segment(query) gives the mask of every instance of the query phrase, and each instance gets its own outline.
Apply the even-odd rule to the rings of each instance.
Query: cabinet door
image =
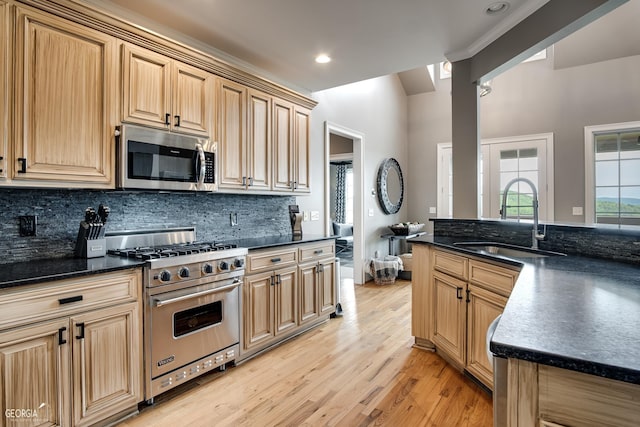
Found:
[[[9,110],[8,106],[9,94],[9,63],[9,48],[11,45],[9,42],[10,34],[9,5],[5,2],[0,0],[0,180],[8,176],[8,143],[10,131],[9,125],[10,121],[8,116]]]
[[[71,341],[73,339],[73,371],[74,425],[79,426],[93,424],[134,406],[142,399],[142,356],[141,351],[142,337],[140,327],[140,314],[137,302],[133,302],[72,317]]]
[[[432,340],[432,328],[433,322],[432,318],[433,308],[431,285],[429,280],[430,268],[431,250],[430,246],[424,245],[413,245],[412,298],[412,334],[417,338],[424,340]]]
[[[123,121],[135,123],[164,129],[168,129],[171,122],[171,60],[165,56],[137,47],[129,45],[123,45],[122,65],[123,69]]]
[[[246,101],[246,87],[223,79],[219,79],[217,94],[217,108],[218,128],[217,135],[219,162],[219,188],[236,189],[245,189],[247,184],[245,131]]]
[[[297,327],[298,323],[298,295],[297,290],[298,286],[297,273],[297,267],[289,267],[291,268],[280,269],[275,271],[276,292],[275,293],[275,317],[276,321],[275,328],[275,335],[277,336],[287,332]]]
[[[273,103],[273,139],[274,149],[273,154],[274,158],[273,162],[274,174],[273,189],[291,191],[293,188],[294,177],[292,167],[294,154],[292,150],[293,146],[292,141],[293,125],[292,127],[293,104],[274,98]]]
[[[335,261],[332,259],[319,262],[319,288],[320,310],[320,314],[331,313],[335,311],[336,299],[336,286],[340,285],[335,283]]]
[[[300,265],[299,276],[300,304],[299,310],[300,314],[300,324],[306,323],[314,320],[319,317],[319,303],[318,274],[319,274],[317,262],[312,262]]]
[[[293,141],[295,154],[293,159],[294,177],[294,190],[299,193],[310,193],[310,111],[306,109],[296,106],[294,109],[294,134]]]
[[[117,61],[116,38],[45,13],[17,6],[15,82],[16,88],[15,111],[16,115],[15,144],[14,180],[64,181],[69,186],[105,188],[113,187],[114,129],[116,122],[117,101],[115,97],[117,72],[115,66]]]
[[[175,62],[174,69],[173,96],[172,94],[173,105],[172,114],[172,130],[201,135],[207,137],[211,136],[211,127],[213,98],[212,93],[213,77],[211,74],[199,69],[179,62]]]
[[[467,337],[467,370],[491,389],[493,388],[493,366],[489,361],[486,352],[486,333],[490,324],[497,316],[501,314],[507,301],[507,298],[473,285],[469,285],[469,295]]]
[[[248,122],[247,167],[248,183],[249,189],[256,190],[271,190],[271,169],[271,98],[267,95],[253,89],[249,89],[248,94]]]
[[[3,426],[70,425],[70,415],[71,403],[69,374],[69,328],[68,317],[61,320],[39,323],[35,326],[24,327],[0,333],[0,402],[2,406]],[[30,412],[15,414],[22,410]]]
[[[434,271],[432,288],[433,288],[435,306],[434,333],[434,342],[439,349],[447,354],[454,362],[458,363],[460,367],[464,366],[465,360],[465,340],[466,318],[466,302],[464,295],[467,286],[466,282],[459,280],[447,275]]]
[[[274,301],[273,297],[275,284],[272,272],[268,272],[245,276],[243,291],[243,308],[244,330],[243,334],[244,340],[243,345],[243,349],[247,350],[268,343],[275,336],[274,329]]]

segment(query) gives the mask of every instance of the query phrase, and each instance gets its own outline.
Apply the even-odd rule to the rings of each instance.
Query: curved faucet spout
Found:
[[[507,218],[507,198],[509,190],[516,182],[523,182],[527,184],[531,187],[533,194],[533,199],[532,203],[533,211],[533,220],[534,222],[532,232],[532,249],[538,249],[538,241],[545,239],[546,227],[545,225],[542,233],[538,233],[539,211],[538,193],[534,183],[530,179],[518,177],[513,179],[506,184],[502,199],[502,203],[500,212],[502,220]]]

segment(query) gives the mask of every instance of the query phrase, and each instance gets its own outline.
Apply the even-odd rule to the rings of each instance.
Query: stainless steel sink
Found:
[[[457,242],[453,245],[476,251],[477,252],[516,258],[542,258],[552,256],[566,256],[566,254],[555,252],[529,248],[521,246],[507,244],[494,242]]]

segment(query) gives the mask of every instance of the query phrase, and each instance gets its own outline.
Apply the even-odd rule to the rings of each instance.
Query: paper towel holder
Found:
[[[302,224],[303,216],[299,209],[299,205],[289,205],[289,212],[293,238],[296,239],[300,239],[302,236]]]

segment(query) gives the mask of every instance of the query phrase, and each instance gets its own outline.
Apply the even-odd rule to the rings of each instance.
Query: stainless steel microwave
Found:
[[[216,143],[209,139],[173,133],[167,131],[148,128],[132,125],[121,125],[117,141],[118,154],[117,173],[117,186],[121,189],[140,189],[182,191],[217,191],[216,172]]]

